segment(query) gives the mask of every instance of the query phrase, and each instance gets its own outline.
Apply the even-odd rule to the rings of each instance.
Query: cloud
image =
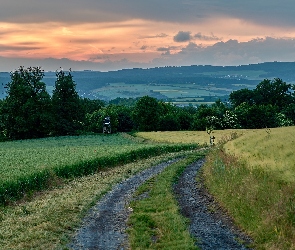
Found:
[[[159,33],[161,34],[158,34],[150,36],[141,36],[140,39],[144,39],[157,38],[163,38],[168,37],[168,35],[164,33]]]
[[[36,43],[17,43],[19,44],[11,45],[6,45],[0,44],[0,51],[12,50],[13,51],[22,51],[33,50],[37,50],[42,49],[42,47],[38,46],[33,45]]]
[[[234,65],[255,63],[259,63],[269,61],[294,61],[295,55],[295,39],[280,39],[267,37],[265,38],[260,38],[254,39],[248,42],[239,42],[236,40],[229,40],[225,42],[218,42],[212,46],[204,47],[199,46],[195,43],[191,42],[178,53],[174,54],[171,54],[169,58],[156,59],[155,62],[168,63],[175,61],[181,65],[201,64],[224,65]]]
[[[222,38],[219,38],[215,36],[212,34],[211,35],[211,36],[202,35],[202,33],[200,32],[198,33],[193,36],[195,39],[207,41],[215,41],[222,40]]]
[[[135,53],[130,56],[126,53],[117,54],[99,55],[93,56],[89,60],[79,61],[71,60],[66,58],[60,59],[47,58],[47,59],[14,58],[0,57],[0,67],[1,71],[11,71],[17,68],[21,65],[28,66],[42,66],[44,70],[56,70],[60,67],[66,69],[71,68],[74,70],[81,70],[88,69],[102,71],[116,70],[124,68],[143,67],[173,66],[190,65],[201,65],[205,64],[216,65],[235,65],[257,63],[272,61],[295,61],[295,39],[286,39],[280,38],[267,37],[263,38],[257,38],[247,42],[239,42],[236,40],[231,40],[218,42],[213,45],[205,47],[197,44],[192,41],[188,43],[185,47],[177,46],[163,46],[156,49],[158,55],[152,55],[154,59],[143,63],[138,59],[138,55]],[[142,54],[146,57],[148,52]]]
[[[237,18],[249,22],[272,26],[293,27],[295,24],[295,17],[294,13],[295,5],[295,1],[291,0],[283,0],[279,1],[275,0],[261,1],[252,0],[244,1],[229,0],[225,1],[215,0],[188,0],[184,1],[174,0],[163,0],[159,1],[153,0],[148,1],[128,0],[86,0],[82,1],[76,0],[66,1],[52,0],[48,1],[42,0],[23,0],[21,1],[11,0],[1,2],[0,15],[0,22],[27,23],[61,22],[62,23],[117,22],[135,19],[139,19],[177,23],[200,23],[207,19],[211,19],[217,17],[226,17]]]
[[[143,45],[139,48],[142,50],[145,50],[149,47],[147,45]]]
[[[173,38],[174,41],[177,42],[187,42],[191,40],[192,39],[191,32],[187,31],[188,32],[184,31],[179,31]]]

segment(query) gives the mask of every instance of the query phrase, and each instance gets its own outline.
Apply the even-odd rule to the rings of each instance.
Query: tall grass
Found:
[[[246,161],[251,168],[262,168],[267,171],[273,172],[284,181],[295,182],[295,155],[294,151],[295,139],[295,126],[291,127],[265,129],[253,130],[235,140],[229,142],[224,146],[227,153],[235,155]]]
[[[292,140],[282,136],[292,130],[292,128],[283,128],[285,129],[271,130],[271,137],[263,130],[254,131],[228,143],[223,147],[217,148],[208,154],[203,173],[205,177],[206,184],[209,190],[216,198],[234,219],[238,225],[254,238],[254,249],[295,249],[295,184],[292,177],[290,179],[290,172],[294,175],[294,169],[289,167],[290,162],[294,164],[293,157],[288,154],[289,150],[279,150],[278,147],[283,144],[281,140],[284,140],[285,148],[292,147]],[[275,160],[278,155],[286,155],[280,162]],[[269,165],[263,165],[268,158]],[[288,169],[287,173],[284,168]]]

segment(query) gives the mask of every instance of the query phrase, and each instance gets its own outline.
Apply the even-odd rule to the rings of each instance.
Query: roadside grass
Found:
[[[130,206],[133,210],[128,223],[130,227],[128,230],[130,244],[132,249],[198,249],[194,244],[194,240],[190,235],[188,229],[188,220],[180,214],[176,199],[173,194],[172,185],[177,181],[177,177],[182,173],[186,166],[204,156],[200,156],[195,153],[187,158],[171,165],[161,173],[148,181],[139,187]],[[147,196],[144,198],[141,196]]]
[[[210,145],[210,137],[207,133],[206,131],[159,131],[157,132],[137,132],[135,135],[139,137],[144,138],[148,140],[165,143],[197,143],[200,145]],[[216,139],[215,138],[215,143],[218,143],[226,137],[230,137],[234,132],[237,136],[239,136],[248,132],[248,130],[244,129],[230,129],[226,130],[214,130],[211,135],[214,135]]]
[[[123,165],[112,168],[104,169],[91,175],[61,181],[59,186],[39,193],[31,198],[31,201],[23,201],[13,206],[0,207],[0,245],[1,250],[12,249],[16,250],[21,249],[67,249],[66,245],[70,238],[90,207],[94,205],[97,201],[117,183],[143,170],[161,162],[190,153],[188,152],[180,152],[178,153],[171,153],[160,156]]]
[[[236,223],[254,239],[253,248],[258,249],[295,249],[295,203],[294,160],[293,156],[289,152],[289,148],[293,148],[293,135],[289,134],[294,131],[294,127],[289,128],[271,129],[270,138],[265,131],[261,130],[254,131],[227,143],[224,146],[220,145],[211,151],[207,156],[206,162],[203,169],[203,173],[206,185],[209,191],[234,219]],[[274,160],[283,155],[279,162]],[[262,163],[267,160],[268,165]]]
[[[295,155],[294,151],[295,139],[295,125],[290,127],[288,127],[265,129],[253,130],[235,140],[228,142],[224,147],[227,153],[238,156],[241,160],[245,160],[251,168],[262,168],[266,171],[269,171],[275,174],[284,181],[295,183]]]
[[[0,169],[1,173],[0,180],[0,204],[6,204],[19,199],[26,195],[30,196],[33,192],[43,190],[54,183],[51,181],[60,178],[64,179],[87,175],[94,173],[99,169],[105,168],[127,163],[136,160],[158,155],[169,152],[173,152],[198,146],[196,145],[186,145],[150,144],[138,142],[120,134],[114,134],[109,136],[98,135],[73,137],[63,137],[7,142],[0,143]]]

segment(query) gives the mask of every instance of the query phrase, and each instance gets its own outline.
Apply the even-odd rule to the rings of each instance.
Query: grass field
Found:
[[[90,136],[68,137],[51,138],[43,139],[5,142],[0,143],[0,169],[1,173],[0,180],[0,203],[6,203],[11,200],[18,199],[26,194],[36,190],[41,190],[47,187],[56,177],[61,178],[67,178],[75,176],[81,176],[93,173],[99,169],[110,167],[120,164],[127,163],[140,158],[145,158],[161,154],[166,152],[177,151],[186,148],[193,147],[189,145],[166,145],[142,143],[120,134],[114,134],[109,136],[97,135]]]
[[[196,148],[196,143],[205,145],[209,143],[209,135],[204,131],[180,131],[178,132],[161,132],[137,133],[136,135],[145,139],[136,141],[121,135],[69,137],[9,142],[0,143],[0,188],[5,188],[4,184],[10,181],[14,181],[15,185],[23,185],[20,181],[32,180],[29,176],[48,170],[48,174],[62,166],[65,172],[70,171],[74,172],[83,169],[82,174],[89,168],[95,165],[95,170],[86,176],[72,176],[58,180],[56,187],[51,186],[47,189],[19,201],[0,208],[0,249],[47,249],[62,248],[89,207],[95,202],[116,183],[159,161],[178,156],[173,154],[127,164],[119,164],[119,162],[134,161],[129,153],[136,149],[132,155],[142,158],[152,157],[151,155],[165,152],[169,145],[188,145],[192,143]],[[216,138],[216,146],[211,148],[203,170],[203,174],[206,185],[215,198],[234,219],[238,225],[254,239],[253,248],[258,249],[295,249],[295,177],[294,155],[295,127],[286,127],[267,130],[235,130],[213,131]],[[106,165],[114,168],[98,168],[98,159],[104,159]],[[149,183],[147,189],[158,183]],[[113,148],[114,155],[108,148]],[[229,141],[224,144],[217,144],[225,141]],[[163,147],[164,151],[156,151]],[[107,157],[112,158],[109,162]]]

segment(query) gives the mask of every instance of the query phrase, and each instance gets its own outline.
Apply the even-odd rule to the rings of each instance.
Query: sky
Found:
[[[60,68],[76,70],[92,70],[105,71],[136,67],[147,68],[163,66],[200,65],[236,65],[258,63],[274,61],[295,61],[295,0],[289,0],[159,0],[54,0],[0,0],[0,71],[12,71],[21,66],[40,66],[46,71],[54,71]]]

